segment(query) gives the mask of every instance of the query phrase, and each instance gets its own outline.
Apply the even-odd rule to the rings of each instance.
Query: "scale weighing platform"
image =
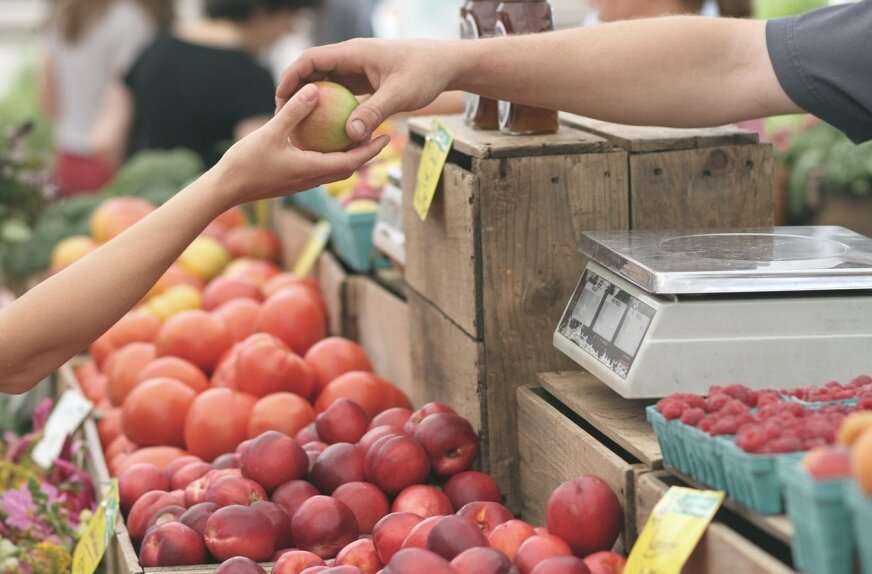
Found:
[[[555,332],[553,345],[625,398],[658,398],[673,392],[706,393],[711,384],[741,383],[753,388],[793,388],[837,380],[845,384],[859,374],[872,374],[872,240],[840,226],[812,226],[733,230],[671,231],[609,231],[584,233],[579,248],[590,260]]]

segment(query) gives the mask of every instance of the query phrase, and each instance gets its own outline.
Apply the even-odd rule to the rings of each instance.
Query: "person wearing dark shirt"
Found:
[[[126,156],[144,149],[169,149],[184,147],[197,152],[207,167],[214,165],[229,145],[263,124],[273,113],[274,82],[270,72],[257,61],[256,56],[290,29],[294,14],[298,9],[312,5],[311,0],[205,0],[206,19],[185,25],[158,36],[134,63],[122,81],[114,86],[94,134],[95,144],[106,158],[117,163]]]
[[[800,16],[769,21],[675,16],[612,23],[589,28],[469,42],[356,40],[308,50],[285,70],[275,96],[278,107],[310,78],[329,74],[358,93],[373,93],[351,115],[345,128],[352,138],[366,138],[388,115],[425,106],[446,89],[457,89],[524,104],[562,110],[616,123],[678,127],[707,127],[773,115],[808,111],[833,125],[858,143],[872,138],[872,0],[863,0],[812,11]]]

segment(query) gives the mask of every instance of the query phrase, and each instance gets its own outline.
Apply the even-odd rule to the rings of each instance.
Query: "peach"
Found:
[[[422,548],[406,548],[398,552],[387,566],[383,570],[383,574],[456,574],[447,560],[436,554]]]
[[[183,514],[178,517],[178,521],[196,531],[202,537],[204,534],[208,518],[220,507],[216,504],[208,502],[202,502],[189,507]]]
[[[434,516],[453,514],[454,510],[447,496],[439,488],[421,484],[415,484],[406,488],[397,495],[391,508],[391,512],[409,512],[427,518]]]
[[[303,445],[303,449],[308,452],[314,452],[321,453],[325,451],[330,445],[319,441],[311,441]]]
[[[430,456],[431,468],[434,473],[443,477],[449,477],[466,470],[472,465],[479,451],[479,443],[477,435],[469,422],[459,415],[447,413],[437,413],[425,417],[414,431],[414,436],[421,444]]]
[[[827,447],[816,447],[807,452],[801,460],[801,464],[811,477],[817,480],[843,478],[847,478],[851,476],[851,461],[850,452],[847,448],[841,447],[825,446]]]
[[[413,547],[420,548],[427,548],[427,542],[430,531],[446,516],[434,516],[423,520],[412,528],[402,544],[402,548],[409,548]]]
[[[470,502],[479,501],[502,502],[502,494],[495,480],[487,474],[475,471],[463,471],[451,477],[445,484],[443,490],[451,502],[454,508],[461,508]]]
[[[193,481],[186,486],[184,492],[184,501],[186,506],[190,508],[195,505],[205,502],[206,479],[205,476]]]
[[[449,406],[441,403],[434,402],[430,402],[413,412],[404,425],[404,429],[407,434],[413,434],[423,419],[431,415],[440,413],[457,414],[455,410]]]
[[[276,535],[276,547],[279,548],[291,547],[290,518],[282,507],[270,501],[262,500],[253,503],[251,507],[265,514],[270,520],[273,525]]]
[[[319,491],[309,482],[302,480],[292,480],[280,486],[274,491],[270,500],[283,508],[292,520],[301,505],[307,500],[315,496],[319,495]]]
[[[314,110],[293,129],[290,136],[292,144],[300,149],[321,152],[336,152],[346,150],[354,144],[346,132],[346,123],[351,114],[359,104],[354,95],[342,85],[327,81],[317,81],[313,83],[318,89],[318,102]]]
[[[212,313],[214,316],[221,320],[230,333],[231,337],[235,344],[244,340],[256,332],[256,324],[260,308],[260,303],[254,299],[246,298],[237,298],[226,302],[215,309]],[[218,367],[216,367],[216,374],[218,370]],[[219,360],[219,367],[221,364]]]
[[[365,480],[364,465],[364,455],[352,444],[340,442],[331,445],[317,457],[310,474],[310,480],[322,493],[329,494],[343,484],[353,482],[359,482]]]
[[[222,242],[233,258],[246,257],[271,261],[277,261],[280,253],[280,244],[278,239],[272,231],[259,227],[247,226],[230,229],[223,237]]]
[[[529,538],[522,543],[517,553],[514,563],[520,572],[520,574],[532,574],[533,569],[540,563],[548,558],[560,556],[572,556],[572,551],[569,545],[562,539],[551,534],[538,535],[538,534]]]
[[[375,485],[365,482],[348,482],[333,490],[332,497],[343,502],[353,511],[357,520],[360,534],[371,534],[375,524],[389,513],[389,503],[384,493]]]
[[[208,283],[203,292],[203,309],[207,311],[213,311],[227,302],[237,299],[250,299],[257,302],[261,302],[264,298],[259,286],[249,279],[238,277],[217,277]]]
[[[613,547],[621,531],[623,523],[623,511],[616,495],[604,481],[596,476],[587,475],[561,484],[549,497],[546,512],[546,525],[549,533],[558,536],[568,543],[576,556],[586,556],[594,552],[609,550]]]
[[[230,277],[242,277],[250,279],[262,287],[268,280],[281,272],[281,269],[274,263],[268,261],[244,257],[233,260],[224,270],[222,275]]]
[[[469,503],[461,508],[457,513],[459,516],[463,516],[469,518],[479,525],[487,537],[498,525],[513,519],[514,517],[508,509],[499,503],[477,501]]]
[[[359,539],[352,542],[339,551],[336,557],[336,566],[343,566],[347,565],[356,567],[364,574],[375,574],[383,565],[379,558],[372,540],[366,539]]]
[[[545,559],[533,568],[532,574],[591,574],[591,572],[582,560],[574,556],[558,556]]]
[[[318,495],[310,498],[304,502],[293,516],[291,524],[292,537],[296,546],[301,549],[312,552],[324,558],[332,558],[345,546],[357,538],[359,533],[356,519],[350,508],[340,501],[327,496]]]
[[[475,547],[488,547],[488,541],[478,526],[469,519],[458,516],[446,516],[433,527],[427,536],[427,548],[448,560],[452,560],[467,549]]]
[[[308,424],[299,431],[297,433],[294,437],[295,441],[300,445],[315,441],[321,441],[316,428],[314,420],[309,424]]]
[[[267,494],[261,485],[251,479],[227,476],[208,483],[205,490],[204,498],[205,502],[214,502],[220,506],[241,505],[247,506],[258,500],[268,499]]]
[[[364,434],[357,443],[357,446],[365,456],[374,443],[384,436],[394,435],[395,436],[402,436],[406,434],[399,425],[382,425],[377,427],[373,427]]]
[[[527,539],[535,535],[536,533],[532,526],[522,520],[512,519],[497,526],[493,529],[488,538],[491,547],[497,549],[507,556],[509,560],[514,561],[518,550],[522,543]]]
[[[267,574],[265,570],[257,563],[250,559],[245,557],[237,556],[224,561],[219,566],[213,574]]]
[[[194,455],[186,455],[178,458],[169,463],[166,468],[165,471],[169,480],[172,481],[173,476],[182,468],[193,462],[202,462],[202,459]]]
[[[310,552],[299,550],[291,550],[281,555],[277,560],[272,570],[272,574],[299,574],[308,568],[315,566],[325,566],[324,560],[320,557]]]
[[[173,474],[170,484],[171,488],[176,489],[186,489],[189,484],[195,480],[202,477],[208,472],[213,469],[212,465],[202,461],[197,462],[193,462],[183,467]]]
[[[55,245],[51,252],[50,261],[50,267],[51,273],[56,273],[74,263],[96,249],[99,245],[89,237],[83,236],[73,236],[62,240]]]
[[[588,567],[590,574],[622,574],[626,564],[626,559],[622,556],[613,552],[607,551],[601,551],[591,554],[583,559],[584,564]]]
[[[146,526],[146,534],[154,527],[169,522],[177,521],[178,518],[186,511],[185,507],[178,505],[169,505],[157,510],[150,518]]]
[[[142,540],[146,532],[148,522],[153,515],[159,510],[167,506],[178,504],[178,497],[167,492],[159,491],[152,491],[144,494],[138,498],[131,508],[126,521],[128,531],[134,542],[138,542]]]
[[[363,571],[358,567],[350,565],[342,565],[340,566],[336,566],[328,567],[324,569],[319,569],[322,567],[315,567],[305,570],[306,574],[312,574],[309,570],[315,571],[324,574],[363,574]]]
[[[114,238],[155,210],[155,206],[150,202],[144,199],[136,197],[118,197],[105,200],[92,212],[89,223],[92,237],[97,243],[104,243]]]
[[[316,416],[315,423],[319,437],[325,442],[332,444],[341,442],[356,443],[367,431],[369,424],[369,420],[365,411],[356,403],[346,398],[339,398],[325,410]]]
[[[137,463],[127,468],[119,477],[119,493],[122,510],[127,514],[133,505],[141,496],[150,491],[166,491],[170,488],[166,473],[155,465],[148,463]]]
[[[389,563],[394,554],[400,550],[404,541],[414,527],[423,521],[420,516],[409,513],[391,513],[379,520],[372,529],[373,541],[380,559],[385,564]]]
[[[430,474],[430,462],[426,452],[423,448],[414,438],[407,436],[385,436],[375,442],[369,450],[365,458],[365,472],[367,480],[377,485],[387,494],[395,494],[412,485],[423,483]]]
[[[220,455],[213,460],[212,465],[214,469],[239,469],[239,456],[235,453],[225,453]]]
[[[510,574],[512,571],[512,565],[510,560],[501,552],[492,548],[482,547],[474,547],[466,550],[454,558],[450,564],[458,574]]]
[[[160,567],[202,564],[206,562],[207,556],[203,541],[198,533],[192,529],[179,522],[168,522],[155,527],[149,531],[142,543],[140,554],[140,564],[145,567]]]
[[[296,480],[305,477],[308,466],[308,459],[304,450],[291,438],[277,431],[267,431],[251,441],[247,447],[243,448],[240,460],[240,469],[244,477],[252,479],[264,487],[267,492],[272,492],[279,486],[291,480]]]
[[[402,428],[412,415],[412,411],[410,409],[402,407],[394,407],[383,411],[374,417],[370,423],[370,430],[379,426],[388,425],[393,425]]]
[[[235,556],[243,556],[255,561],[265,561],[271,557],[275,549],[275,531],[272,523],[266,515],[251,506],[232,505],[216,510],[207,521],[204,537],[207,548],[214,557],[223,561]]]

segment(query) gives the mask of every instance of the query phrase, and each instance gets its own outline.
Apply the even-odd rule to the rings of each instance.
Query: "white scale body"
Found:
[[[837,380],[845,384],[859,374],[872,374],[872,240],[840,227],[820,226],[718,231],[648,231],[592,232],[584,235],[579,248],[590,260],[555,332],[555,346],[625,398],[658,398],[673,392],[705,393],[712,384],[741,383],[753,388],[793,388]]]

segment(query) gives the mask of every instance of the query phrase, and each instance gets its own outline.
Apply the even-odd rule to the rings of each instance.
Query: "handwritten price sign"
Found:
[[[416,185],[413,200],[413,206],[422,221],[426,220],[427,214],[435,194],[442,171],[453,143],[454,137],[453,133],[442,124],[438,118],[434,118],[432,126],[427,136],[417,174]]]

